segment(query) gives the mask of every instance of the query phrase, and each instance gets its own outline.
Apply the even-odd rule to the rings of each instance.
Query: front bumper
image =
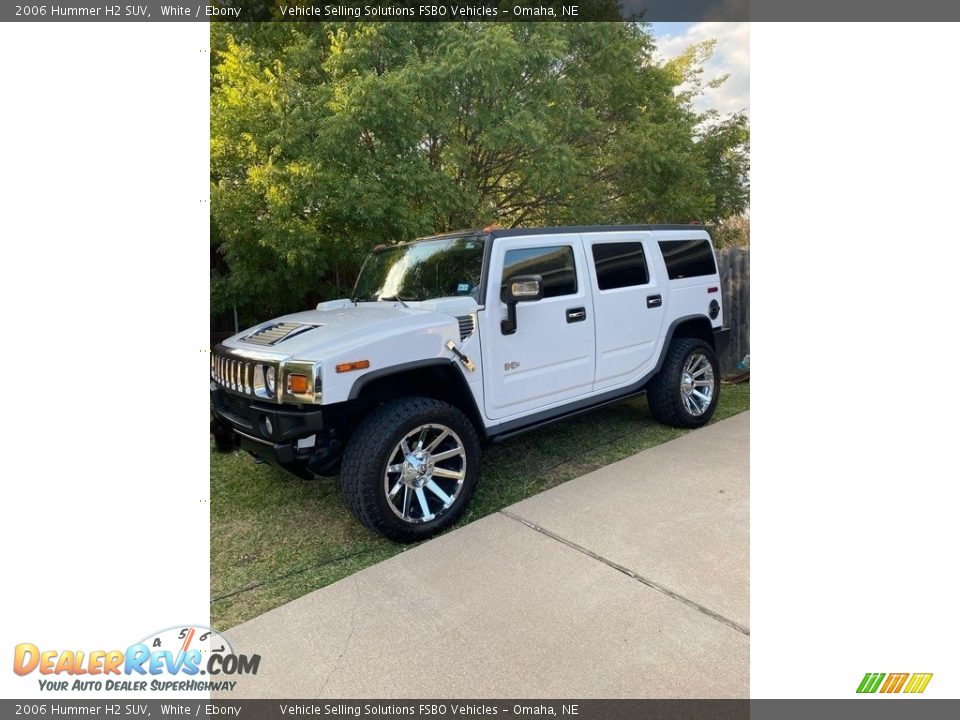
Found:
[[[313,477],[306,467],[314,455],[316,444],[298,448],[298,441],[324,432],[324,418],[322,410],[313,408],[304,410],[259,402],[230,394],[213,384],[210,391],[211,406],[214,422],[234,433],[239,441],[239,445],[260,460],[282,468],[301,477]]]

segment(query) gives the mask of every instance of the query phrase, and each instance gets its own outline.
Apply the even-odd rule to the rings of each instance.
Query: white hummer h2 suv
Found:
[[[706,424],[715,410],[721,385],[717,354],[726,341],[719,280],[710,235],[699,225],[641,225],[462,231],[377,248],[366,258],[351,297],[320,303],[315,309],[274,319],[235,335],[213,349],[211,367],[212,432],[218,450],[232,450],[238,445],[258,458],[306,478],[338,474],[348,508],[368,527],[396,541],[418,541],[448,527],[461,515],[477,483],[481,443],[494,441],[646,391],[652,412],[659,421],[686,428]]]

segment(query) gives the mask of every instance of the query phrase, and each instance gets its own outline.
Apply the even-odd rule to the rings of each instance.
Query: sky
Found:
[[[651,23],[657,41],[659,58],[666,59],[675,57],[692,45],[710,39],[718,40],[713,57],[705,64],[702,78],[704,83],[728,73],[729,79],[717,89],[707,89],[694,106],[699,111],[714,108],[722,114],[726,114],[743,110],[749,114],[749,52],[750,48],[749,23],[722,22],[672,23]]]

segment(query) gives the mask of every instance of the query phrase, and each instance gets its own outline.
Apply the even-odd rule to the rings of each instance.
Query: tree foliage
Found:
[[[744,211],[748,203],[748,128],[743,114],[725,118],[693,111],[694,101],[702,91],[701,66],[712,49],[708,42],[668,62],[657,62],[650,27],[637,23],[366,23],[212,24],[211,174],[214,313],[238,305],[250,319],[304,306],[308,301],[345,292],[370,246],[464,227],[650,222],[717,222]]]

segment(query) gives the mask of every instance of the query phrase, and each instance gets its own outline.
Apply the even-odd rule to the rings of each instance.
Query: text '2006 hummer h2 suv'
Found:
[[[257,457],[304,477],[339,473],[347,505],[363,524],[399,542],[423,539],[456,522],[477,484],[481,442],[496,440],[645,391],[656,419],[679,427],[697,427],[709,421],[718,400],[720,374],[716,355],[727,331],[723,330],[720,285],[710,237],[700,226],[617,226],[473,231],[458,232],[375,249],[364,263],[351,298],[323,302],[314,309],[268,321],[230,338],[212,351],[212,430],[218,449],[244,448]]]

